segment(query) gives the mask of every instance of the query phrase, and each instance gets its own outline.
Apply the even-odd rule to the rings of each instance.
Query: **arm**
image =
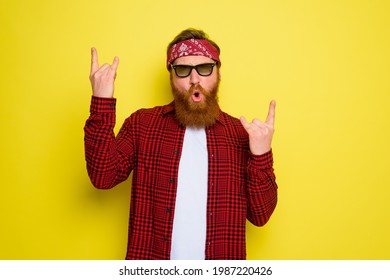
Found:
[[[91,54],[91,69],[90,78],[93,94],[90,111],[91,115],[88,119],[84,128],[85,134],[85,156],[87,164],[87,170],[94,187],[106,189],[114,187],[117,184],[125,180],[129,175],[133,166],[132,162],[133,156],[133,149],[130,135],[126,125],[123,126],[116,139],[113,131],[115,124],[115,107],[116,101],[113,97],[114,91],[114,82],[119,61],[116,56],[112,65],[106,64],[99,67],[97,53],[96,49],[93,48]]]
[[[247,186],[246,190],[247,202],[247,219],[253,224],[257,226],[262,226],[267,223],[275,208],[277,203],[277,186],[273,169],[273,161],[272,150],[262,155],[254,155],[252,154],[248,162],[247,173]]]
[[[246,192],[248,207],[247,205],[248,220],[255,225],[260,226],[264,225],[269,219],[275,209],[277,201],[277,186],[275,181],[275,177],[273,169],[273,159],[271,147],[272,139],[274,131],[275,105],[275,100],[270,103],[269,111],[265,122],[255,119],[249,124],[244,117],[239,118],[249,137],[249,145],[251,154],[248,162],[247,173],[247,188]]]
[[[101,98],[93,96],[91,103],[91,114],[86,123],[84,128],[85,136],[84,140],[85,148],[85,156],[87,164],[87,171],[92,183],[96,188],[103,189],[111,188],[123,181],[127,179],[134,166],[134,151],[132,141],[132,136],[130,132],[128,122],[123,125],[117,137],[116,138],[113,131],[115,124],[115,99],[111,98]]]

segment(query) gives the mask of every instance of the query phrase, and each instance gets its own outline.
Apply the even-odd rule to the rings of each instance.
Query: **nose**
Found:
[[[189,77],[190,79],[190,83],[194,85],[197,84],[199,84],[200,79],[198,78],[200,78],[199,75],[195,69],[191,69],[191,72]]]

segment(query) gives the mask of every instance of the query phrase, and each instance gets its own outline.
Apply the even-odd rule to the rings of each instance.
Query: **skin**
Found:
[[[256,118],[249,122],[242,115],[240,118],[241,123],[249,136],[250,152],[255,155],[261,155],[270,151],[274,132],[275,110],[276,103],[273,99],[270,103],[268,114],[264,122]],[[104,64],[99,66],[97,51],[94,47],[91,50],[91,65],[90,78],[93,94],[94,96],[102,98],[113,98],[114,94],[114,84],[119,63],[119,58],[115,57],[112,64]],[[185,78],[179,78],[173,73],[173,82],[177,88],[187,90],[193,85],[198,84],[207,90],[210,90],[215,83],[220,79],[220,73],[215,67],[213,73],[209,76],[205,77],[201,76],[193,69],[190,75]],[[173,64],[180,64],[195,65],[213,62],[210,58],[202,56],[185,56],[175,60]],[[195,102],[202,102],[202,97],[201,99]]]
[[[173,84],[174,82],[175,87],[181,91],[188,91],[192,85],[198,85],[202,86],[205,90],[210,91],[220,77],[220,72],[216,71],[217,67],[213,67],[215,68],[210,76],[200,76],[194,68],[188,77],[184,78],[179,78],[173,73],[172,78]],[[201,56],[187,56],[181,57],[176,59],[173,63],[175,65],[189,65],[193,66],[206,63],[215,63],[215,61],[207,57]],[[193,102],[202,102],[204,97],[201,95],[199,100]]]
[[[91,64],[90,79],[94,96],[102,98],[113,98],[114,94],[114,83],[119,62],[119,58],[115,57],[111,65],[106,63],[99,67],[97,51],[94,47],[91,50]]]

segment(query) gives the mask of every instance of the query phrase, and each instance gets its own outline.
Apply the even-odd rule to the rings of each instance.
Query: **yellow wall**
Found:
[[[249,118],[266,116],[269,99],[277,99],[276,130],[274,141],[275,168],[279,187],[279,204],[269,223],[263,228],[248,227],[248,259],[390,259],[390,178],[389,174],[390,66],[390,2],[386,0],[274,1],[257,0],[231,1],[164,1],[146,0],[98,1],[0,0],[0,16],[1,164],[0,173],[0,259],[123,259],[125,254],[130,188],[129,180],[110,191],[100,191],[93,188],[86,174],[83,147],[83,125],[89,114],[90,89],[89,80],[90,46],[98,49],[101,61],[111,62],[115,54],[121,58],[116,86],[117,108],[117,130],[127,116],[136,109],[166,103],[171,100],[167,72],[164,65],[166,44],[180,31],[190,26],[204,29],[222,48],[222,81],[220,91],[220,103],[224,110],[238,117],[242,114]]]

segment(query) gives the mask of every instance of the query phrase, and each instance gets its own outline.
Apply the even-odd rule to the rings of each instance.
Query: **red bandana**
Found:
[[[168,53],[167,60],[167,68],[169,69],[172,62],[176,59],[180,57],[189,56],[205,56],[217,61],[221,64],[217,48],[212,45],[209,41],[205,40],[193,39],[189,39],[191,40],[186,40],[173,45],[170,49]]]

